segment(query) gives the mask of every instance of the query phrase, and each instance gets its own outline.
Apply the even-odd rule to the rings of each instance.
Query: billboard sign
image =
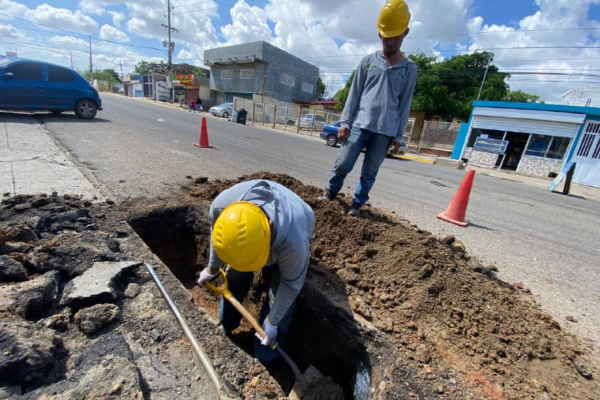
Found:
[[[159,81],[157,82],[156,83],[156,92],[157,100],[160,101],[169,101],[170,97],[170,93],[167,82]]]

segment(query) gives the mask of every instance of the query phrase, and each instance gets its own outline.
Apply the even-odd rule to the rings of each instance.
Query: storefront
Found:
[[[519,174],[543,178],[552,178],[559,174],[564,165],[571,161],[576,162],[574,182],[592,186],[600,187],[600,108],[580,107],[531,103],[512,103],[479,101],[475,103],[469,123],[462,125],[452,155],[452,159],[464,159],[474,166],[512,170]],[[501,152],[490,151],[477,145],[482,139],[503,144]]]

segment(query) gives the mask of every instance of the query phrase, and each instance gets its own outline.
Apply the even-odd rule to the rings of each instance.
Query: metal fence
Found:
[[[419,149],[424,148],[446,150],[452,150],[456,141],[460,125],[457,123],[433,121],[425,121],[424,123],[419,142]]]
[[[269,126],[273,128],[296,132],[309,135],[318,135],[325,124],[330,124],[335,122],[340,119],[340,114],[329,111],[311,111],[308,109],[297,106],[278,105],[256,102],[239,98],[234,98],[234,109],[237,110],[244,108],[247,112],[246,122],[255,125]]]

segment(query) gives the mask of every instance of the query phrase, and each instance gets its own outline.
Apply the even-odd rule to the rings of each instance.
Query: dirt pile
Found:
[[[598,368],[586,356],[590,353],[576,339],[562,330],[559,322],[539,309],[526,289],[499,281],[494,275],[495,267],[482,265],[475,257],[470,256],[461,242],[454,237],[438,238],[393,216],[369,207],[364,208],[363,217],[359,219],[348,216],[349,199],[342,197],[330,202],[315,201],[323,189],[304,185],[289,176],[265,173],[242,177],[236,181],[199,183],[192,185],[189,192],[192,197],[210,201],[224,189],[242,180],[264,178],[279,182],[298,194],[313,207],[316,215],[316,229],[312,244],[312,263],[335,273],[345,284],[341,289],[331,285],[331,296],[345,296],[353,312],[371,323],[389,339],[398,353],[424,380],[444,377],[449,381],[475,389],[482,396],[492,399],[598,399]],[[458,386],[444,385],[436,390],[442,399],[464,399],[464,393]],[[314,266],[308,274],[315,274]]]

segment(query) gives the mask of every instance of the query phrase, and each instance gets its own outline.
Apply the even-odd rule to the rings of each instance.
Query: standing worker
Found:
[[[198,281],[199,286],[219,275],[221,267],[228,263],[227,276],[230,291],[241,303],[248,293],[253,280],[254,272],[262,269],[262,275],[269,285],[269,292],[260,312],[259,321],[264,327],[266,338],[255,338],[255,352],[258,359],[268,367],[278,357],[278,353],[270,348],[269,344],[274,340],[282,347],[285,343],[296,299],[303,286],[310,259],[310,241],[314,231],[315,221],[313,210],[296,194],[280,184],[266,180],[252,180],[234,185],[217,196],[210,207],[211,236],[210,255],[208,267],[201,271]],[[219,308],[219,319],[222,328],[228,335],[240,325],[242,315],[222,297]]]
[[[344,180],[352,170],[363,148],[366,149],[359,183],[353,196],[349,215],[360,217],[360,208],[369,200],[369,193],[375,182],[378,171],[392,144],[396,153],[403,142],[403,134],[407,123],[417,76],[417,66],[399,50],[409,31],[408,25],[411,15],[407,5],[403,0],[389,0],[382,8],[377,21],[377,25],[383,49],[364,57],[359,64],[347,98],[341,119],[341,127],[338,133],[340,147],[325,194],[318,200],[333,200],[342,188]]]

